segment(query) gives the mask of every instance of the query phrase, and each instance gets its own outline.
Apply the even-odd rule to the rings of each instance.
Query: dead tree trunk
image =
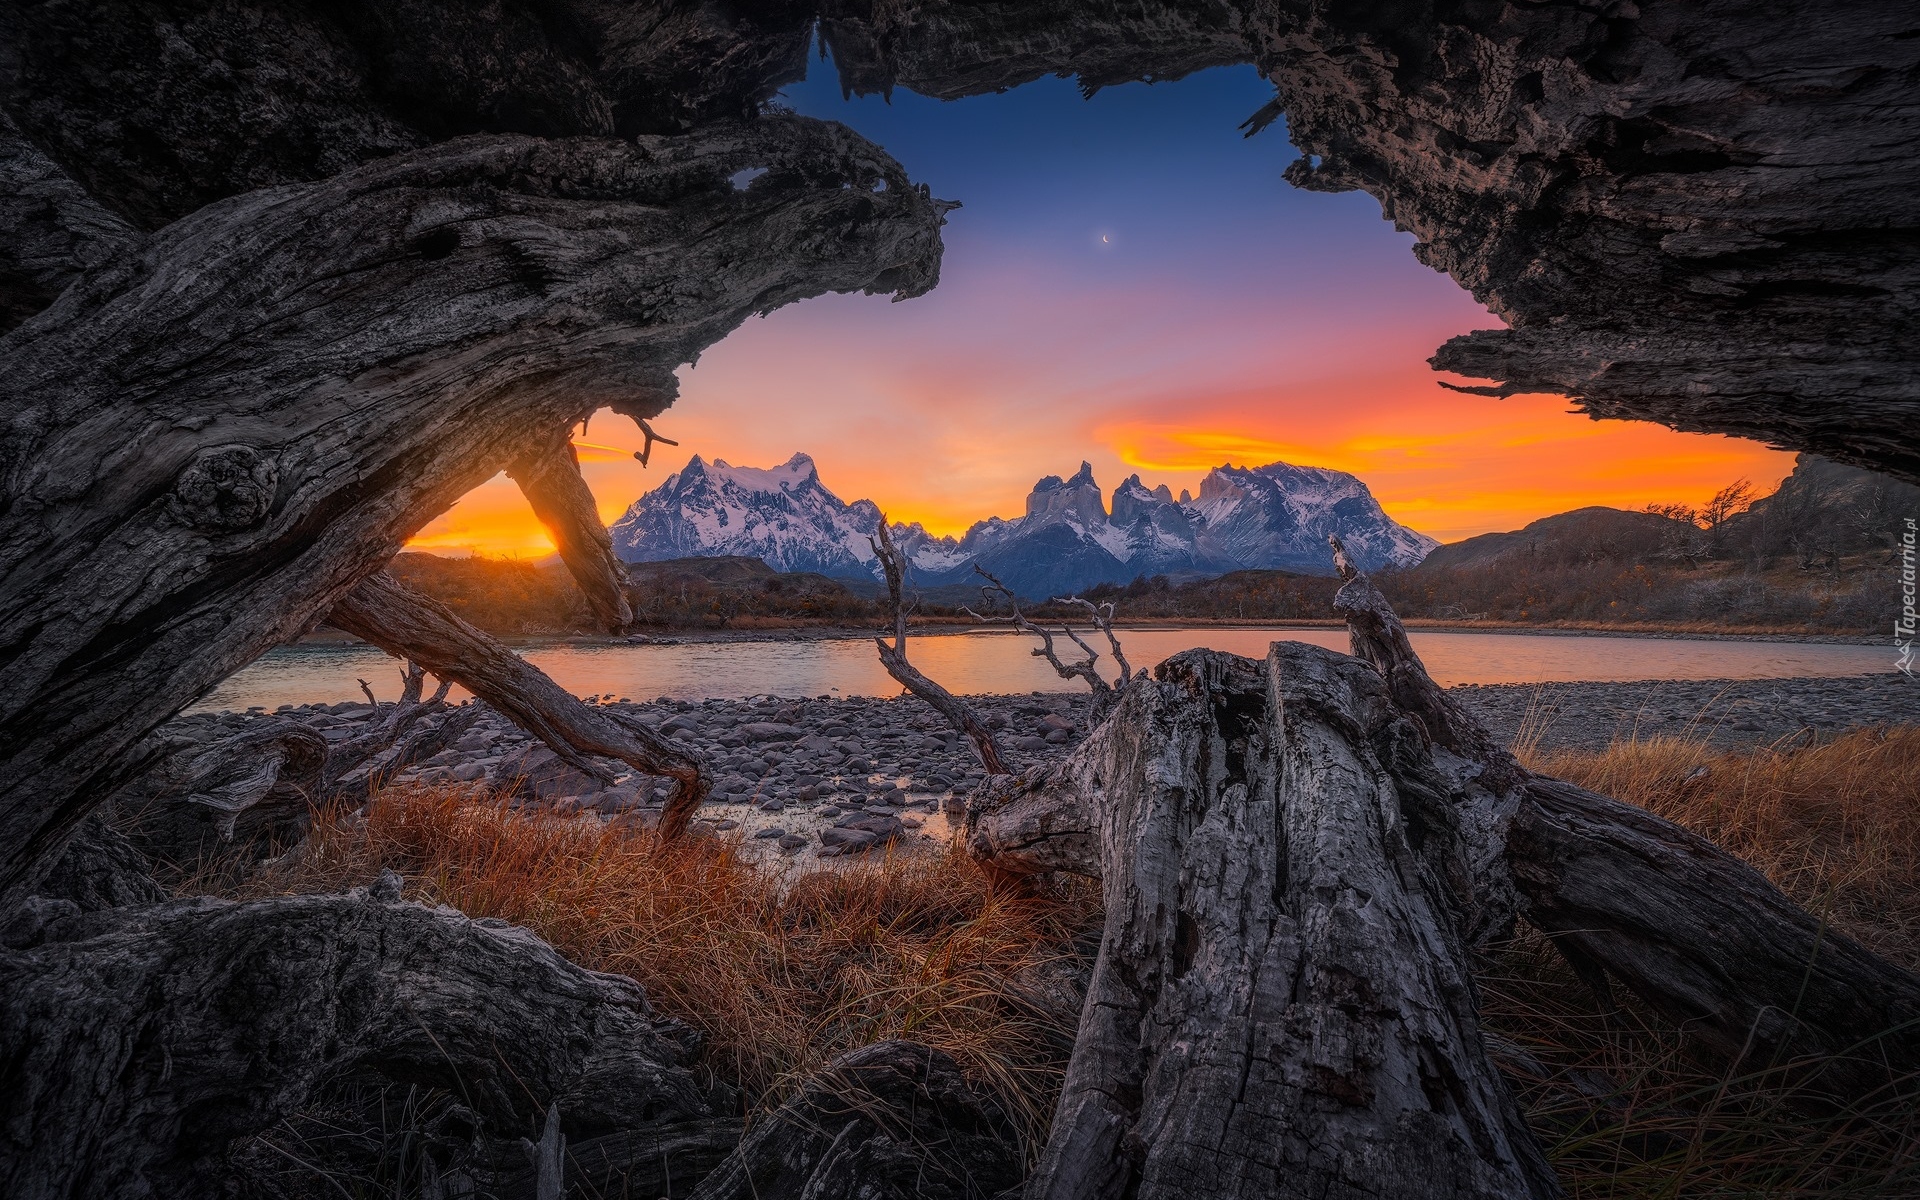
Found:
[[[0,1193],[16,1200],[61,1200],[218,1194],[221,1160],[230,1141],[262,1130],[300,1106],[322,1083],[365,1069],[393,1081],[451,1088],[492,1137],[526,1136],[548,1104],[557,1104],[573,1128],[591,1132],[664,1126],[713,1116],[702,1090],[685,1068],[685,1031],[655,1019],[636,983],[574,966],[524,930],[399,901],[400,881],[391,874],[359,895],[294,897],[237,904],[208,900],[179,901],[148,908],[54,914],[0,953],[0,1039],[10,1050],[0,1061]]]
[[[937,712],[970,741],[976,755],[990,776],[1008,775],[1005,756],[992,730],[988,728],[971,707],[913,666],[908,659],[906,648],[910,607],[904,595],[905,560],[893,542],[883,513],[876,533],[870,540],[881,564],[888,588],[893,634],[891,645],[885,637],[875,637],[881,663],[895,680]]]
[[[598,623],[610,633],[621,633],[632,621],[632,612],[626,591],[626,574],[613,549],[611,537],[600,518],[593,495],[580,474],[577,455],[569,438],[564,436],[513,464],[508,470],[539,519],[554,538],[559,555],[582,590]]]
[[[1699,836],[1642,809],[1525,770],[1429,678],[1386,599],[1350,563],[1335,538],[1336,560],[1346,581],[1333,603],[1348,619],[1354,650],[1387,679],[1396,704],[1416,717],[1432,741],[1462,756],[1481,780],[1516,781],[1519,803],[1509,812],[1467,805],[1468,827],[1488,831],[1481,844],[1505,846],[1501,856],[1475,862],[1479,891],[1512,891],[1526,920],[1553,938],[1579,974],[1600,984],[1610,975],[1695,1038],[1701,1047],[1721,1062],[1763,1067],[1805,1061],[1818,1067],[1808,1082],[1839,1096],[1860,1095],[1920,1070],[1920,978],[1880,958],[1799,907],[1750,866]]]
[[[1356,572],[1339,595],[1366,663],[1295,643],[1274,644],[1261,693],[1255,663],[1197,651],[1169,661],[1061,764],[983,793],[969,815],[969,849],[1002,871],[1076,871],[1102,878],[1108,907],[1106,932],[1055,1128],[1030,1196],[1201,1195],[1544,1195],[1554,1187],[1479,1046],[1465,952],[1518,913],[1549,934],[1588,970],[1610,974],[1696,1035],[1702,1049],[1746,1067],[1799,1063],[1835,1096],[1859,1095],[1920,1070],[1920,981],[1815,921],[1743,862],[1651,814],[1524,771],[1426,676],[1385,600]]]
[[[943,208],[877,148],[835,124],[772,115],[678,137],[564,138],[488,135],[404,150],[315,182],[288,183],[219,200],[105,256],[43,277],[66,282],[58,300],[0,340],[0,604],[0,907],[30,893],[89,811],[138,768],[138,743],[180,709],[263,651],[302,634],[458,497],[603,406],[646,419],[672,402],[675,370],[751,315],[827,291],[923,292],[936,281]],[[731,175],[765,171],[760,183],[736,189]]]
[[[328,615],[328,622],[396,655],[419,663],[439,677],[456,681],[548,745],[568,765],[610,783],[605,770],[584,756],[591,755],[615,759],[646,773],[670,778],[675,782],[660,819],[661,835],[671,838],[681,835],[711,789],[711,779],[702,761],[636,721],[613,711],[586,705],[499,642],[467,624],[445,606],[402,585],[383,572],[367,578]]]
[[[1112,717],[1073,755],[1059,803],[1080,791],[1092,838],[1065,819],[1023,849],[1060,865],[1089,848],[1106,894],[1106,928],[1051,1139],[1027,1193],[1031,1197],[1519,1197],[1556,1195],[1554,1180],[1482,1046],[1456,897],[1440,864],[1459,850],[1440,798],[1401,790],[1372,744],[1402,745],[1415,738],[1369,668],[1313,647],[1281,643],[1265,665],[1206,651],[1177,656],[1125,695]]]

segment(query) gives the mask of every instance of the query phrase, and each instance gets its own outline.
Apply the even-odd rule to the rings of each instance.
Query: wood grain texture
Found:
[[[217,1193],[225,1147],[288,1114],[327,1080],[365,1069],[391,1081],[452,1088],[491,1136],[512,1138],[537,1130],[544,1107],[555,1103],[578,1130],[636,1129],[710,1118],[708,1099],[685,1068],[685,1031],[655,1019],[636,983],[574,966],[524,930],[399,901],[399,880],[392,875],[354,895],[292,897],[235,904],[205,899],[70,915],[44,923],[30,943],[0,951],[0,1043],[13,1048],[0,1065],[0,1191],[14,1200],[168,1197]]]
[[[1444,839],[1414,845],[1421,823],[1357,727],[1391,708],[1377,673],[1347,657],[1296,643],[1278,643],[1266,664],[1201,650],[1177,656],[1127,692],[1086,759],[1107,913],[1105,931],[1051,1138],[1026,1194],[1032,1198],[1557,1196],[1558,1186],[1479,1041],[1473,986],[1448,884],[1430,866]]]
[[[264,650],[306,631],[415,531],[468,490],[602,404],[650,415],[672,399],[672,371],[751,314],[831,290],[920,294],[936,279],[943,208],[881,152],[841,127],[797,118],[771,118],[673,139],[473,137],[408,152],[311,184],[269,188],[214,203],[146,238],[138,251],[87,274],[0,343],[0,480],[0,894],[21,896],[88,809],[130,770],[129,751],[147,731]],[[742,191],[728,177],[747,167],[768,170]]]
[[[364,579],[328,616],[328,622],[440,676],[457,682],[546,744],[571,767],[610,782],[605,769],[585,756],[613,758],[646,773],[671,778],[675,784],[664,806],[658,827],[665,838],[679,837],[712,788],[711,775],[703,761],[675,743],[618,711],[588,705],[501,643],[471,626],[438,601],[405,587],[383,571]]]

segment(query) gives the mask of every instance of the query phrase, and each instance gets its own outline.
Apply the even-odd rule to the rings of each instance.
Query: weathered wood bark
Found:
[[[1473,988],[1450,887],[1433,863],[1458,849],[1426,797],[1405,795],[1372,749],[1373,738],[1404,742],[1411,734],[1373,671],[1350,659],[1300,644],[1279,643],[1265,665],[1207,651],[1177,656],[1127,693],[1109,722],[1074,755],[1091,783],[1107,921],[1052,1137],[1027,1191],[1029,1197],[1464,1197],[1557,1195],[1557,1186],[1480,1041]]]
[[[98,815],[91,817],[72,840],[54,869],[41,881],[36,893],[43,898],[69,901],[85,912],[111,908],[160,904],[169,898],[166,892],[152,876],[152,863],[122,834]]]
[[[399,880],[390,875],[362,894],[229,903],[204,899],[79,915],[46,923],[35,944],[0,952],[0,1042],[11,1049],[0,1061],[0,1191],[14,1200],[87,1200],[210,1194],[227,1144],[287,1115],[324,1082],[356,1070],[454,1090],[496,1137],[534,1134],[545,1106],[556,1102],[573,1128],[593,1134],[710,1118],[705,1095],[684,1068],[685,1031],[654,1018],[637,984],[575,967],[526,931],[398,901]]]
[[[445,605],[407,588],[382,571],[367,578],[332,610],[327,621],[392,653],[416,661],[441,678],[453,679],[544,742],[570,766],[604,780],[607,772],[584,756],[593,755],[615,759],[646,773],[671,778],[675,784],[663,809],[659,829],[667,838],[680,837],[713,784],[704,763],[664,737],[618,712],[587,705],[502,644],[463,621]]]
[[[692,1192],[692,1200],[993,1200],[1019,1183],[1021,1163],[1014,1130],[995,1104],[968,1085],[955,1063],[946,1054],[912,1042],[886,1041],[851,1051],[808,1079],[794,1098],[754,1125],[737,1149]]]
[[[378,782],[453,743],[469,729],[482,711],[474,706],[449,710],[444,702],[451,682],[443,680],[433,696],[422,699],[425,671],[411,662],[403,673],[403,692],[358,734],[332,743],[297,717],[261,717],[239,732],[207,739],[185,723],[169,727],[147,741],[149,765],[110,798],[113,824],[146,861],[174,870],[192,870],[236,844],[263,841],[287,845],[304,834],[313,808],[329,803],[363,803]],[[55,872],[70,875],[75,866],[71,847]]]
[[[1498,781],[1500,792],[1464,807],[1479,893],[1513,894],[1528,921],[1553,937],[1583,978],[1608,973],[1690,1034],[1719,1061],[1766,1067],[1807,1059],[1819,1063],[1818,1078],[1807,1081],[1839,1096],[1862,1094],[1920,1069],[1920,978],[1877,957],[1792,902],[1757,871],[1699,836],[1641,809],[1526,770],[1432,682],[1384,597],[1333,543],[1345,583],[1334,604],[1348,618],[1355,654],[1373,664],[1388,681],[1396,703],[1415,715],[1428,735],[1477,766],[1479,779]],[[1518,804],[1507,808],[1508,780],[1518,781]]]
[[[534,511],[554,539],[559,554],[586,597],[598,623],[610,633],[621,633],[633,621],[623,566],[614,553],[611,536],[599,516],[596,502],[580,473],[577,456],[569,439],[561,436],[511,465],[509,472]]]
[[[869,539],[881,564],[888,590],[893,629],[892,644],[883,636],[874,638],[880,660],[889,675],[915,696],[937,711],[949,724],[969,740],[977,757],[990,776],[1007,775],[1005,756],[994,733],[966,703],[912,665],[907,656],[909,603],[904,592],[905,560],[893,542],[884,513],[880,515],[877,533]]]
[[[1876,956],[1794,903],[1751,867],[1697,836],[1643,810],[1557,780],[1530,779],[1511,832],[1510,865],[1529,920],[1568,951],[1603,969],[1695,1039],[1717,1060],[1749,1069],[1799,1064],[1809,1090],[1853,1099],[1920,1072],[1920,978]]]
[[[1651,814],[1524,771],[1497,747],[1484,763],[1452,752],[1489,746],[1480,728],[1434,689],[1391,618],[1350,583],[1343,605],[1359,619],[1355,646],[1386,658],[1387,670],[1295,643],[1276,643],[1268,661],[1274,718],[1263,717],[1252,663],[1198,652],[1163,663],[1158,682],[1133,688],[1110,719],[1060,765],[984,790],[969,813],[969,849],[1002,871],[1074,871],[1102,878],[1108,905],[1107,930],[1054,1134],[1030,1194],[1295,1194],[1262,1176],[1306,1130],[1308,1194],[1366,1195],[1368,1174],[1390,1194],[1498,1194],[1504,1186],[1551,1190],[1536,1156],[1511,1133],[1511,1106],[1479,1051],[1463,947],[1497,929],[1503,897],[1591,971],[1605,971],[1696,1036],[1703,1051],[1743,1068],[1794,1065],[1802,1079],[1844,1098],[1920,1072],[1920,982],[1817,921],[1733,856]],[[1420,1145],[1416,1124],[1390,1128],[1373,1105],[1425,1088],[1478,1165],[1429,1144],[1412,1160],[1376,1148]],[[1410,715],[1397,702],[1404,693],[1428,698]],[[1399,1076],[1376,1074],[1395,1063],[1425,1065]],[[1516,779],[1517,790],[1489,790],[1487,778]],[[1294,981],[1331,980],[1319,992]]]
[[[237,840],[244,842],[262,834],[296,835],[313,803],[324,797],[329,744],[319,732],[296,720],[267,716],[238,733],[203,742],[183,733],[149,738],[150,765],[110,797],[114,823],[148,861],[171,870],[191,870],[218,847]]]
[[[630,140],[483,136],[407,151],[325,179],[222,199],[144,238],[137,251],[84,274],[0,345],[0,662],[0,903],[28,892],[88,810],[134,769],[133,749],[151,729],[265,649],[305,632],[418,528],[474,486],[603,404],[645,417],[671,401],[674,369],[752,314],[828,290],[925,291],[936,279],[942,209],[884,154],[838,125],[772,117],[683,137]],[[766,173],[741,190],[728,177],[764,167]]]

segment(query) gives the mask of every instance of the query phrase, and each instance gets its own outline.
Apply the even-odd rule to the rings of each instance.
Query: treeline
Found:
[[[1375,572],[1373,579],[1400,612],[1410,618],[1529,624],[1632,624],[1857,633],[1881,630],[1897,612],[1895,560],[1906,516],[1920,516],[1920,488],[1804,455],[1776,493],[1756,500],[1745,481],[1735,481],[1703,506],[1653,505],[1639,512],[1593,507],[1543,518],[1516,532],[1484,535],[1441,547],[1416,568]],[[1113,604],[1124,619],[1286,620],[1329,617],[1336,580],[1271,571],[1241,571],[1210,580],[1179,582],[1160,577],[1091,589],[1086,598]],[[1066,615],[1056,604],[1040,611]]]
[[[1592,507],[1543,518],[1518,531],[1485,535],[1440,547],[1415,569],[1378,571],[1373,578],[1404,617],[1523,624],[1625,624],[1859,633],[1883,629],[1897,610],[1895,558],[1905,517],[1920,516],[1920,489],[1805,455],[1777,492],[1754,501],[1745,482],[1735,482],[1704,506],[1654,505],[1641,512]],[[814,574],[776,572],[755,558],[724,557],[629,565],[629,598],[639,625],[673,629],[716,629],[788,624],[869,624],[884,618],[874,590]],[[561,564],[403,554],[393,563],[393,572],[490,632],[515,636],[593,632],[586,604]],[[1248,569],[1210,579],[1181,581],[1162,576],[1094,587],[1083,595],[1097,603],[1113,603],[1121,620],[1185,619],[1260,622],[1330,618],[1335,578]],[[919,616],[956,619],[961,605],[980,606],[978,589],[951,585],[919,593]],[[1027,606],[1035,616],[1072,617],[1073,607],[1056,603]]]
[[[876,619],[876,608],[835,580],[816,574],[775,572],[758,559],[726,557],[628,565],[628,597],[639,625],[673,629],[716,629],[768,624],[836,622],[861,623]],[[447,558],[421,553],[403,553],[388,568],[405,583],[445,603],[467,621],[488,632],[508,636],[560,635],[595,631],[587,604],[562,564],[479,557]]]

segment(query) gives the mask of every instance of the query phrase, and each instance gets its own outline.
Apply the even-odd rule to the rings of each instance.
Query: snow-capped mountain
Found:
[[[876,558],[867,540],[880,518],[877,506],[865,499],[846,504],[821,484],[813,459],[799,452],[782,465],[769,469],[732,466],[720,458],[709,464],[697,455],[656,489],[640,497],[610,529],[616,555],[633,562],[722,555],[758,557],[777,570],[852,576],[869,576]]]
[[[1278,463],[1256,468],[1223,465],[1204,478],[1199,497],[1175,500],[1166,486],[1148,490],[1136,474],[1116,488],[1108,506],[1087,463],[1072,477],[1047,476],[1034,485],[1021,518],[978,521],[962,538],[932,536],[918,524],[892,526],[892,532],[923,585],[974,583],[976,562],[1025,597],[1045,597],[1154,574],[1219,574],[1248,567],[1331,574],[1327,534],[1338,532],[1364,569],[1416,564],[1437,542],[1388,518],[1361,480],[1345,472]],[[783,466],[765,470],[692,459],[686,467],[637,501],[612,529],[616,551],[631,562],[723,554],[758,556],[777,569],[869,578],[878,572],[867,537],[880,515],[872,501],[842,502],[821,484],[811,458],[798,453]]]
[[[1415,565],[1440,543],[1436,540],[1389,519],[1364,483],[1352,474],[1329,469],[1275,463],[1255,468],[1224,466],[1212,470],[1202,481],[1198,501],[1182,507],[1197,528],[1196,545],[1208,559],[1315,574],[1331,574],[1327,545],[1328,534],[1338,533],[1363,570]]]

